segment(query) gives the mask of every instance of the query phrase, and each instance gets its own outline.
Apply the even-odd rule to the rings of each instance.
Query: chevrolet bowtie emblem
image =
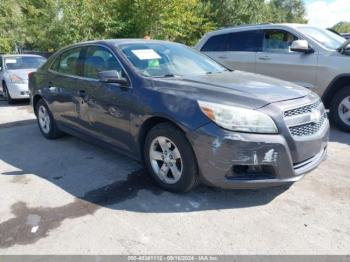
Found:
[[[313,109],[310,115],[310,121],[314,123],[318,123],[321,120],[322,116],[320,110],[316,109],[314,111]]]

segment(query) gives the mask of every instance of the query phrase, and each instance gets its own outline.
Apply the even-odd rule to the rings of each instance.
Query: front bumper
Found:
[[[28,85],[28,83],[23,84],[9,83],[8,84],[8,90],[10,95],[12,99],[29,99],[30,97]]]
[[[188,134],[188,138],[192,144],[198,163],[202,182],[206,184],[218,187],[230,189],[239,188],[254,188],[274,186],[291,183],[299,180],[308,172],[314,169],[325,159],[329,132],[329,125],[328,120],[321,133],[305,142],[306,147],[293,147],[284,135],[278,134],[271,135],[265,134],[257,134],[241,133],[225,130],[212,123],[204,126]],[[300,161],[300,155],[305,158]],[[253,172],[247,171],[253,168]],[[294,159],[299,159],[297,163]]]

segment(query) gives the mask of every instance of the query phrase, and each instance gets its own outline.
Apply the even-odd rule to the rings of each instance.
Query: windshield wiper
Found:
[[[166,74],[158,76],[154,76],[152,77],[159,78],[168,78],[175,77],[179,77],[179,75],[171,74]]]
[[[350,44],[350,40],[348,40],[344,42],[337,50],[338,51],[342,54],[345,54],[346,52],[347,46]]]

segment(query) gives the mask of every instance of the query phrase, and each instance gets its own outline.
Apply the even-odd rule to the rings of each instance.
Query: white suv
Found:
[[[252,72],[267,75],[296,83],[312,90],[321,96],[326,107],[330,109],[330,115],[331,121],[343,130],[350,132],[350,56],[349,41],[327,30],[303,24],[261,24],[227,28],[206,34],[195,47],[197,49],[228,68]]]

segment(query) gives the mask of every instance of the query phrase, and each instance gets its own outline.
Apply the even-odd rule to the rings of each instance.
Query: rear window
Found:
[[[262,46],[262,35],[261,31],[257,30],[252,30],[254,31],[246,31],[234,33],[229,34],[227,39],[228,43],[227,50],[230,51],[237,51],[252,52],[256,52],[261,50]]]
[[[51,67],[51,70],[65,74],[72,75],[81,75],[81,64],[80,55],[82,48],[78,47],[79,48],[74,48],[64,52],[64,53],[57,57],[56,59],[53,63]]]
[[[211,52],[226,51],[226,44],[227,34],[223,34],[221,35],[217,35],[210,37],[201,49],[201,51],[208,52],[213,51]]]
[[[41,66],[46,60],[47,59],[43,57],[19,56],[12,56],[10,57],[5,57],[5,62],[4,60],[7,69],[11,70],[24,69],[35,69]]]
[[[260,30],[253,30],[251,31],[245,31],[225,34],[213,36],[204,44],[201,50],[205,52],[231,51],[254,52],[261,51],[262,47],[262,34]]]

